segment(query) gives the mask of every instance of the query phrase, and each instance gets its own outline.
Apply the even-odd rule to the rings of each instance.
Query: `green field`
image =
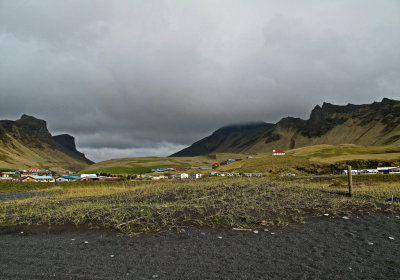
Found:
[[[219,163],[229,158],[241,159],[246,157],[247,155],[223,153],[221,154],[216,154],[192,157],[153,157],[131,158],[113,159],[93,164],[80,172],[81,173],[96,173],[101,172],[118,175],[123,174],[137,174],[148,173],[151,169],[160,167],[167,168],[180,168],[194,166],[210,166],[215,163]]]
[[[186,162],[174,159],[169,158],[155,157],[147,157],[145,158],[131,158],[115,159],[109,160],[94,164],[81,171],[80,173],[97,173],[101,172],[118,175],[119,174],[138,174],[150,172],[151,169],[159,167],[172,167],[176,168],[185,167],[191,166]]]
[[[210,166],[215,163],[220,163],[229,158],[236,159],[235,163],[221,166],[216,170],[223,172],[261,172],[266,174],[275,175],[289,173],[293,173],[297,175],[316,174],[324,174],[337,173],[346,168],[346,165],[350,164],[355,168],[374,168],[385,165],[400,165],[400,147],[392,147],[358,146],[350,144],[342,145],[316,145],[287,151],[287,156],[273,156],[269,154],[252,154],[252,159],[247,159],[248,154],[217,153],[202,156],[190,157],[152,157],[115,159],[101,162],[91,165],[79,173],[95,173],[102,172],[117,175],[137,174],[148,173],[151,169],[159,167],[173,167]]]

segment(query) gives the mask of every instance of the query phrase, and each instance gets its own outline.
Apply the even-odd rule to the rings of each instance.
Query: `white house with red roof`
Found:
[[[285,151],[279,150],[275,150],[277,149],[273,148],[273,152],[272,155],[285,155],[286,154]]]

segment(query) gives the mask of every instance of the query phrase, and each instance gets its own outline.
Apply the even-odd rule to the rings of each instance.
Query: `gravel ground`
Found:
[[[147,234],[134,238],[120,237],[113,233],[95,230],[65,228],[50,232],[33,228],[20,232],[4,233],[0,235],[0,279],[400,279],[400,217],[396,216],[372,215],[374,216],[352,217],[348,220],[325,217],[305,224],[293,225],[283,228],[258,229],[258,234],[250,231],[222,231],[210,229],[189,229],[182,233],[170,232],[157,236]]]
[[[14,200],[18,200],[30,198],[35,197],[42,197],[52,195],[57,195],[62,193],[48,192],[8,192],[6,193],[0,193],[0,201]]]

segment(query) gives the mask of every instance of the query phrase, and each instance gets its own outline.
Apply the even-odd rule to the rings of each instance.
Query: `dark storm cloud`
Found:
[[[312,107],[325,101],[338,104],[355,103],[368,103],[386,97],[398,99],[400,83],[400,5],[398,1],[149,1],[22,1],[2,0],[0,4],[0,110],[2,118],[17,119],[23,112],[45,119],[52,133],[69,133],[75,136],[79,148],[96,160],[112,157],[155,155],[167,155],[204,136],[221,126],[232,123],[263,120],[272,123],[288,115],[307,118]]]

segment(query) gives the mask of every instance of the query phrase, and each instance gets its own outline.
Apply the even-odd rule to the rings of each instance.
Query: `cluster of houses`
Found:
[[[150,173],[151,172],[154,173],[171,172],[179,172],[186,171],[190,169],[201,169],[205,170],[209,169],[213,169],[213,167],[218,167],[219,165],[220,164],[215,164],[212,166],[201,166],[197,167],[195,166],[191,167],[175,168],[166,168],[162,167],[151,169]]]
[[[230,173],[216,172],[212,172],[208,175],[212,176],[223,177],[263,177],[263,173]]]
[[[79,176],[66,175],[58,176],[52,171],[48,170],[42,170],[35,167],[24,170],[8,171],[4,171],[0,172],[0,181],[29,182],[60,182],[83,181],[116,181],[120,179],[117,177],[97,176],[96,174],[82,174]]]
[[[205,176],[204,174],[200,173],[194,173],[190,174],[186,173],[177,173],[179,174],[165,175],[153,175],[143,174],[137,175],[136,179],[143,180],[151,180],[170,179],[199,179]],[[212,172],[208,174],[208,177],[262,177],[264,173],[232,173],[216,172]]]
[[[197,179],[202,178],[203,174],[199,173],[187,174],[189,173],[177,173],[179,174],[165,175],[156,175],[140,174],[136,176],[136,179],[141,180],[151,180],[170,179]]]
[[[355,170],[357,169],[351,170],[351,174],[355,175],[366,174],[400,174],[400,166],[396,166],[398,167],[379,167],[375,169],[363,169]],[[348,171],[344,169],[342,173],[347,175]]]
[[[224,165],[232,163],[236,161],[235,159],[228,159],[221,163],[215,163],[210,166],[194,166],[188,167],[170,168],[160,167],[151,169],[150,173],[151,172],[154,173],[173,172],[180,172],[189,170],[193,170],[197,169],[202,170],[211,170],[220,166],[221,164]],[[249,159],[253,157],[251,156],[246,157]]]

